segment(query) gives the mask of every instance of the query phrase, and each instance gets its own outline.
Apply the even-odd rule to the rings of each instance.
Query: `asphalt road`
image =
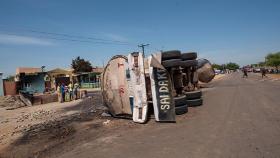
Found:
[[[264,158],[280,158],[280,81],[274,81],[270,79],[263,79],[259,76],[254,74],[249,74],[249,78],[242,78],[240,73],[235,73],[225,76],[224,78],[209,85],[210,88],[204,89],[204,105],[190,110],[188,117],[182,116],[178,117],[176,124],[165,124],[155,123],[151,125],[143,125],[143,128],[138,128],[134,130],[127,129],[123,129],[97,139],[88,140],[72,150],[56,157],[81,157],[105,157],[103,158],[119,157],[140,158],[140,157],[163,158],[179,157],[200,158]]]

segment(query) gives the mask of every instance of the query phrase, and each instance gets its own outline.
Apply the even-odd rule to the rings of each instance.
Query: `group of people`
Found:
[[[268,77],[266,76],[267,70],[265,68],[261,68],[260,70],[262,75],[262,79],[264,77]],[[245,68],[243,68],[242,72],[243,70],[243,79],[244,77],[248,78],[248,70]]]
[[[57,89],[58,98],[59,102],[64,103],[62,102],[76,100],[78,99],[78,93],[79,85],[80,84],[76,83],[73,85],[71,81],[69,85],[65,85],[64,83],[60,84],[58,84]]]

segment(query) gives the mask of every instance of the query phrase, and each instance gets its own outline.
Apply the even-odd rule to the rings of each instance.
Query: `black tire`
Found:
[[[181,59],[184,60],[193,60],[197,58],[197,53],[195,52],[189,52],[187,53],[182,53],[181,55]]]
[[[178,67],[181,65],[181,61],[183,60],[180,59],[172,59],[168,60],[162,61],[162,63],[161,63],[165,68]]]
[[[181,52],[178,50],[170,50],[172,51],[168,51],[162,52],[162,61],[166,60],[175,59],[180,59],[181,57]]]
[[[187,104],[187,100],[185,95],[181,95],[183,96],[174,97],[175,107],[182,106],[182,105],[186,105]]]
[[[187,67],[192,67],[197,66],[198,63],[197,60],[186,60],[179,62],[182,64],[180,66],[184,68]]]
[[[195,91],[187,92],[183,93],[186,95],[186,99],[189,100],[196,99],[200,99],[202,96],[202,91],[201,90],[197,90]]]
[[[189,107],[193,107],[200,106],[204,103],[203,102],[202,98],[197,99],[187,100],[187,104]]]
[[[176,115],[180,115],[184,114],[188,112],[188,105],[182,105],[184,106],[175,107],[175,111]]]

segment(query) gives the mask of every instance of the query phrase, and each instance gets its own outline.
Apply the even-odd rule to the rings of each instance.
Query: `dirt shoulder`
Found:
[[[84,122],[91,121],[97,127],[105,121],[101,117],[101,115],[106,108],[102,106],[101,94],[97,91],[92,93],[94,94],[86,99],[63,103],[53,103],[41,105],[25,107],[11,110],[8,110],[4,107],[0,107],[0,157],[28,157],[31,155],[40,155],[45,150],[52,146],[62,142],[67,138],[77,131],[76,127],[80,126]]]
[[[267,74],[267,76],[273,79],[280,79],[280,74]]]

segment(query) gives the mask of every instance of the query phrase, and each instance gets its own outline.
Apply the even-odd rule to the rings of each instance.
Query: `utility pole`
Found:
[[[145,51],[144,53],[145,47],[145,46],[149,46],[149,44],[142,44],[137,46],[142,48],[143,55],[145,58]]]

